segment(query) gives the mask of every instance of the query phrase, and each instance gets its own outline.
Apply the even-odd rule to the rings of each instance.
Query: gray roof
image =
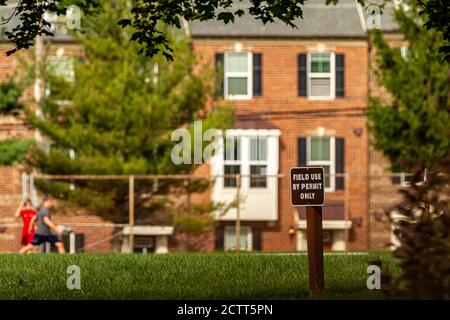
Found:
[[[236,2],[232,10],[243,9],[246,13],[243,17],[236,17],[234,23],[225,24],[221,22],[213,20],[201,22],[197,21],[189,23],[190,31],[193,37],[279,37],[286,38],[343,37],[366,37],[366,22],[369,15],[364,8],[357,4],[355,0],[339,0],[337,5],[326,5],[324,0],[307,0],[304,5],[303,19],[299,19],[293,23],[298,27],[294,29],[279,20],[273,23],[264,24],[247,13],[249,4],[246,2]],[[395,24],[392,17],[392,8],[386,8],[381,17],[381,29],[385,31],[392,31],[398,29]]]
[[[247,13],[242,17],[236,17],[235,23],[225,24],[221,21],[212,20],[200,22],[201,21],[190,22],[189,27],[191,34],[194,38],[199,37],[272,37],[291,38],[338,37],[357,38],[366,36],[366,23],[369,13],[357,4],[355,0],[339,0],[338,5],[326,5],[324,0],[306,0],[304,7],[303,18],[294,22],[296,28],[291,27],[279,20],[273,23],[264,24]],[[385,7],[381,19],[381,31],[394,31],[398,30],[393,18],[393,6]],[[59,26],[53,30],[55,37],[51,40],[58,41],[73,41],[72,37]],[[14,7],[12,0],[9,5],[0,7],[0,17],[7,18],[13,13]],[[6,24],[1,26],[3,30],[12,30],[19,22],[18,17],[14,17]],[[237,1],[231,10],[242,9],[248,11],[249,3],[245,1]],[[372,3],[382,0],[373,0]]]
[[[291,27],[279,20],[273,23],[264,24],[247,13],[248,4],[249,3],[237,3],[233,6],[243,9],[246,13],[243,17],[237,17],[234,23],[225,24],[217,21],[193,22],[189,24],[191,33],[193,37],[222,37],[226,36],[233,37],[241,36],[246,37],[364,37],[366,34],[363,28],[361,18],[356,4],[354,0],[340,0],[337,5],[326,5],[324,0],[307,0],[304,6],[303,19],[299,19],[293,23],[298,27],[296,28]]]

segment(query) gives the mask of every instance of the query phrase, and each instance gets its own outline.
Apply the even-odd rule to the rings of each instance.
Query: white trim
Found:
[[[225,99],[232,100],[248,100],[252,98],[253,86],[253,56],[251,52],[228,51],[224,53],[224,95]],[[247,72],[227,72],[228,60],[228,55],[233,53],[242,54],[247,54]],[[237,77],[247,78],[247,95],[228,95],[228,78],[232,78]]]
[[[335,98],[335,52],[320,52],[312,51],[307,53],[307,94],[308,100],[334,100]],[[330,73],[314,73],[314,76],[312,76],[311,69],[311,55],[316,53],[325,54],[329,54],[330,58]],[[330,96],[311,96],[311,78],[317,78],[330,79]]]
[[[268,137],[273,136],[277,136],[277,137],[281,135],[281,131],[278,129],[227,129],[225,132],[226,136],[239,136],[243,137],[260,136],[264,136]]]
[[[352,225],[352,221],[350,220],[323,220],[322,223],[322,228],[325,230],[335,230],[350,229]],[[297,224],[297,228],[300,229],[307,229],[307,225],[306,220],[299,220]]]
[[[367,32],[368,29],[366,24],[366,20],[364,16],[362,5],[356,0],[355,1],[355,2],[359,19],[361,24],[361,26],[364,32]]]
[[[325,187],[325,192],[335,192],[335,165],[336,167],[335,158],[335,136],[320,136],[310,135],[307,137],[307,141],[306,156],[307,166],[330,166],[329,179],[330,183],[329,187]],[[312,137],[325,138],[330,138],[330,160],[326,161],[310,161],[311,139]]]

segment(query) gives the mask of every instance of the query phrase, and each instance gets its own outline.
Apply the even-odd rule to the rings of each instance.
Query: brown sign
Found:
[[[323,167],[296,167],[291,169],[291,202],[293,206],[324,206],[324,171]]]

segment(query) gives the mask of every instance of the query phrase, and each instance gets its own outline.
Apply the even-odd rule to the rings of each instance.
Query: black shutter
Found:
[[[306,138],[304,137],[300,138],[298,138],[298,166],[303,167],[307,166],[306,165],[306,156],[307,152],[306,147],[307,149]]]
[[[223,97],[224,93],[224,54],[222,53],[216,53],[215,58],[215,62],[216,82],[216,89],[215,94],[216,98],[221,97]]]
[[[336,138],[335,144],[335,170],[336,174],[343,174],[344,172],[344,167],[345,163],[344,161],[345,147],[344,138]],[[338,189],[344,189],[344,177],[342,176],[337,176],[335,179],[335,188]]]
[[[298,57],[298,95],[301,96],[307,96],[307,55],[305,54],[299,54]]]
[[[253,56],[253,96],[262,96],[262,54],[258,53],[254,53]]]
[[[344,55],[342,54],[336,54],[335,59],[335,76],[336,80],[335,84],[336,86],[335,90],[336,89],[335,93],[336,97],[344,97],[345,95],[345,91],[344,72],[345,64],[344,59]]]
[[[223,251],[224,247],[224,229],[220,227],[218,227],[216,228],[215,241],[215,250],[218,251]]]
[[[261,251],[262,249],[262,233],[260,228],[252,228],[252,249],[255,251]]]

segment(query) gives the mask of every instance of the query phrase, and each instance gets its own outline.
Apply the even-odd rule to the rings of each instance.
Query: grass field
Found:
[[[179,254],[157,255],[82,254],[74,255],[37,254],[25,256],[4,254],[0,256],[0,299],[308,299],[308,269],[307,256],[303,254],[286,255],[274,254]],[[336,254],[325,255],[325,282],[326,290],[321,299],[383,299],[382,293],[378,290],[370,290],[366,289],[367,267],[373,259],[381,257],[383,261],[392,265],[393,261],[389,253],[372,253],[358,255]],[[68,290],[66,284],[68,276],[67,269],[69,265],[78,265],[81,271],[81,290]],[[399,271],[394,267],[394,275]]]

